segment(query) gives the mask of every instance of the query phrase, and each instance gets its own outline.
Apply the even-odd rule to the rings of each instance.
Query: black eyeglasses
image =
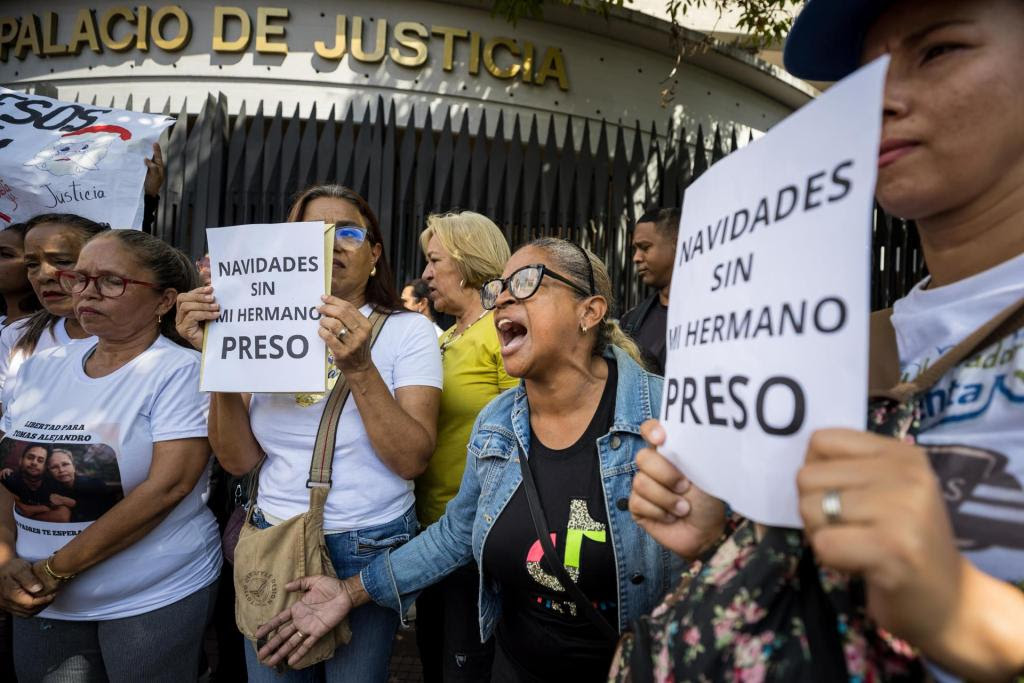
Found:
[[[109,274],[104,274],[96,276],[90,276],[77,271],[58,270],[57,275],[60,286],[66,293],[83,293],[90,283],[95,281],[97,290],[101,296],[109,298],[117,298],[124,294],[129,284],[134,284],[158,290],[163,289],[155,284],[126,278]]]
[[[481,304],[485,310],[493,310],[498,299],[503,291],[507,288],[512,296],[517,300],[526,300],[535,294],[546,275],[569,286],[584,296],[591,296],[591,294],[567,278],[553,271],[543,264],[526,265],[514,272],[506,279],[496,278],[484,283],[480,290]]]

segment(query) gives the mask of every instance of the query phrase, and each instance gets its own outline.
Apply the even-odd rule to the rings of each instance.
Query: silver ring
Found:
[[[348,328],[343,325],[342,326],[340,330],[336,335],[336,337],[340,340],[342,340],[349,332]]]
[[[842,510],[840,491],[834,489],[826,492],[822,499],[821,507],[827,523],[831,525],[837,524],[841,522]]]

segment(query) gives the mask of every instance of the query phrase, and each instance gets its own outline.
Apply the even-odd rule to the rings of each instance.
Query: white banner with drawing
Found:
[[[44,213],[73,213],[119,228],[141,228],[144,184],[147,169],[144,160],[152,155],[152,145],[175,119],[169,117],[64,101],[0,88],[0,229]]]

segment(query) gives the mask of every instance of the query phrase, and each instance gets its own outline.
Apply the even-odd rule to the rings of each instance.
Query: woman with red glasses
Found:
[[[49,505],[74,508],[64,522],[23,519],[14,506],[13,493],[0,486],[0,605],[21,618],[13,620],[15,662],[19,680],[193,681],[221,564],[216,523],[204,502],[210,453],[206,418],[208,398],[198,390],[200,354],[185,346],[173,327],[177,293],[195,288],[198,274],[187,256],[151,235],[129,229],[100,233],[82,248],[73,267],[55,269],[52,276],[69,298],[75,322],[92,341],[60,345],[35,352],[8,381],[3,428],[15,454],[45,444],[53,455],[40,485],[50,491]],[[72,479],[90,483],[68,489]]]
[[[43,308],[32,315],[6,326],[0,333],[0,389],[4,388],[7,377],[14,376],[25,359],[38,351],[89,337],[75,317],[71,296],[61,288],[56,275],[59,270],[73,267],[83,246],[91,237],[109,229],[109,226],[74,214],[43,214],[30,219],[24,226],[24,264],[29,282]]]
[[[376,216],[361,195],[341,186],[327,185],[307,189],[294,201],[288,221],[322,221],[335,224],[331,294],[320,301],[320,333],[330,352],[329,382],[332,387],[343,372],[352,391],[340,417],[332,469],[332,483],[324,510],[325,541],[336,573],[347,576],[411,539],[418,531],[412,480],[423,472],[434,449],[442,373],[440,353],[433,326],[427,318],[404,310],[393,285]],[[324,395],[214,393],[210,413],[210,439],[219,462],[231,474],[242,475],[258,467],[258,493],[250,523],[264,529],[307,511],[310,500],[306,483],[319,423],[325,406]],[[306,669],[280,674],[259,664],[254,647],[246,648],[249,681],[284,682],[314,680],[365,682],[385,680],[399,615],[384,608],[369,604],[351,614],[352,640],[327,661]],[[203,287],[180,297],[179,331],[199,349],[202,343],[202,324],[219,316],[212,287]],[[371,349],[369,317],[375,310],[390,314]]]

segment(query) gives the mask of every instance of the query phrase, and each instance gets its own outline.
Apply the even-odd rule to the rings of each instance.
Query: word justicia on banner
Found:
[[[0,88],[0,202],[0,229],[42,213],[74,213],[121,228],[141,228],[142,194],[146,171],[145,160],[161,133],[175,121],[169,117],[75,103]]]

